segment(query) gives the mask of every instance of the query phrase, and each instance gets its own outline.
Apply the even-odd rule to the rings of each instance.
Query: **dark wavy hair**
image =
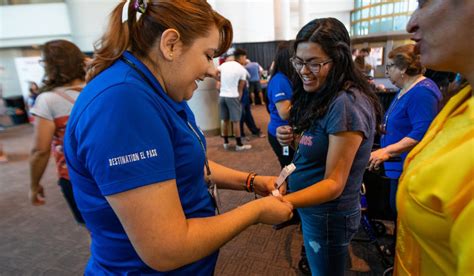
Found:
[[[309,128],[314,120],[323,117],[326,113],[330,104],[343,90],[352,93],[350,89],[355,88],[365,95],[373,105],[375,110],[377,130],[380,130],[382,110],[379,100],[361,72],[355,68],[352,58],[349,35],[344,25],[338,20],[334,18],[322,18],[309,21],[298,33],[293,48],[296,53],[299,43],[306,42],[317,43],[329,57],[333,61],[332,66],[325,82],[316,93],[307,93],[303,88],[303,83],[300,77],[294,78],[294,91],[292,99],[292,107],[289,120],[290,124],[296,129],[295,132],[300,133]]]
[[[276,74],[280,72],[286,76],[291,80],[295,74],[295,70],[291,64],[290,59],[293,54],[293,50],[291,47],[291,42],[284,41],[278,44],[276,53],[273,61],[273,65],[270,73],[270,77],[272,77]]]
[[[44,85],[40,90],[41,92],[50,91],[55,88],[63,86],[74,80],[79,79],[84,81],[86,73],[85,70],[85,56],[77,46],[71,42],[66,40],[53,40],[46,43],[41,47],[42,53],[42,61],[44,65],[45,74],[42,81]]]

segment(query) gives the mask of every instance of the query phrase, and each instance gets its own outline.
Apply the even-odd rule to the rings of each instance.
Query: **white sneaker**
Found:
[[[240,146],[236,145],[236,151],[239,151],[248,150],[252,148],[252,146],[248,144]]]
[[[224,150],[228,150],[230,147],[229,143],[224,143],[223,146]]]

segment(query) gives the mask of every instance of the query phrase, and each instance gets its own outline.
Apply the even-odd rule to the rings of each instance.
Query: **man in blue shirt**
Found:
[[[253,62],[248,59],[246,61],[245,69],[249,72],[250,76],[249,81],[249,91],[252,104],[253,105],[257,104],[256,103],[255,99],[255,95],[258,94],[260,100],[260,104],[265,105],[262,88],[260,83],[261,75],[263,71],[263,69],[257,62]]]

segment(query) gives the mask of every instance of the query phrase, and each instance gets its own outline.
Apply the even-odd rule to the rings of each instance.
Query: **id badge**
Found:
[[[287,145],[285,146],[283,146],[282,149],[282,155],[285,156],[289,156],[289,146]]]

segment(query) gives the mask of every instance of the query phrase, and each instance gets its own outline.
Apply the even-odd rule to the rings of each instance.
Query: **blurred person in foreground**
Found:
[[[75,44],[65,40],[55,40],[45,43],[42,47],[42,58],[40,62],[45,72],[41,92],[36,98],[35,103],[29,111],[35,118],[34,123],[33,144],[30,157],[30,199],[32,204],[36,206],[46,204],[44,187],[40,181],[46,169],[52,150],[56,163],[56,168],[59,179],[58,183],[67,202],[77,222],[84,225],[84,220],[77,207],[64,155],[63,144],[66,127],[73,105],[84,85],[85,77],[84,62],[86,57]]]
[[[196,124],[194,115],[187,103],[197,88],[197,83],[207,77],[216,77],[217,71],[213,59],[226,51],[232,40],[232,27],[230,22],[212,9],[206,1],[166,0],[120,2],[111,13],[108,29],[100,41],[87,76],[88,81],[72,112],[66,134],[65,151],[77,202],[92,238],[90,259],[85,270],[85,275],[169,275],[213,275],[219,248],[248,227],[256,223],[275,224],[291,219],[293,207],[281,197],[265,197],[252,201],[220,215],[216,215],[217,199],[216,187],[267,194],[274,189],[275,177],[269,177],[233,170],[206,159],[206,139]]]
[[[394,275],[474,275],[474,153],[474,100],[471,87],[474,82],[474,54],[472,50],[474,43],[474,29],[472,24],[474,16],[474,0],[432,0],[430,1],[418,1],[418,7],[413,13],[406,29],[412,36],[421,55],[421,63],[428,68],[436,70],[458,72],[465,76],[469,84],[452,97],[436,117],[422,140],[408,155],[406,159],[397,194],[398,224]]]
[[[377,126],[380,122],[381,109],[377,97],[360,71],[356,69],[351,56],[350,37],[343,23],[334,18],[322,18],[310,21],[298,32],[294,45],[294,55],[291,60],[298,76],[295,80],[289,121],[290,125],[277,127],[277,138],[280,143],[287,145],[298,142],[293,162],[297,169],[289,176],[289,194],[284,198],[294,205],[301,217],[304,243],[312,275],[345,275],[347,248],[360,223],[360,191],[363,175],[370,155]]]

